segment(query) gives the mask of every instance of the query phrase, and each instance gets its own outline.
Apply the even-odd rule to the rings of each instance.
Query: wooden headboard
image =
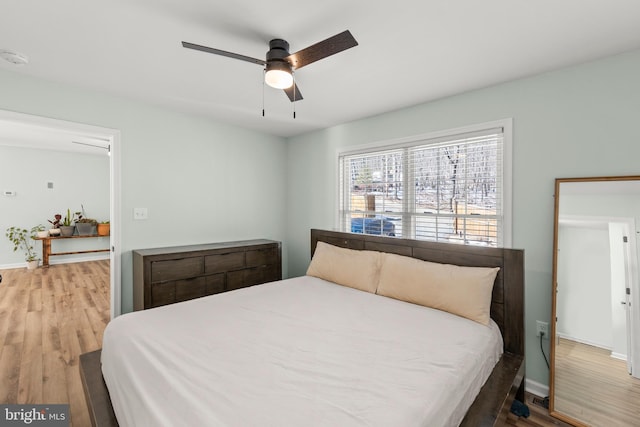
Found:
[[[432,262],[478,267],[500,267],[493,288],[491,311],[491,317],[500,328],[504,341],[504,350],[519,355],[524,355],[524,250],[483,247],[387,237],[312,229],[311,234],[311,254],[313,255],[318,241],[341,247],[358,250],[368,250],[398,254]]]

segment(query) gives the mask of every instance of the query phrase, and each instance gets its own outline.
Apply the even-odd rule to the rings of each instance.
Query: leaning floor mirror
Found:
[[[610,177],[556,179],[553,272],[552,317],[550,344],[550,393],[549,409],[552,416],[577,426],[627,426],[640,425],[640,307],[639,243],[640,217],[640,176]]]

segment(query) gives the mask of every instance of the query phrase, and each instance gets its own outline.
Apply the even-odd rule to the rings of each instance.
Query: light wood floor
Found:
[[[626,362],[610,357],[610,351],[568,340],[562,338],[556,348],[555,409],[591,426],[640,426],[640,380],[627,374]]]
[[[507,419],[503,424],[509,426],[513,425],[521,427],[555,427],[557,426],[566,427],[570,426],[564,422],[550,416],[547,409],[534,403],[533,400],[535,396],[529,393],[525,393],[525,402],[530,410],[530,416],[527,418],[519,418],[510,413]]]
[[[25,268],[0,270],[3,279],[0,285],[0,344],[0,403],[70,404],[71,425],[78,427],[91,426],[80,378],[78,361],[80,354],[100,348],[104,329],[110,318],[109,269],[109,260],[67,264],[60,264],[31,271]]]
[[[78,358],[80,354],[100,348],[104,329],[109,320],[109,261],[95,261],[81,263],[53,265],[47,269],[39,269],[31,273],[24,269],[0,270],[3,280],[0,284],[0,344],[0,403],[70,403],[71,426],[80,427],[90,426],[90,422],[79,373]],[[509,414],[505,424],[523,427],[568,426],[562,422],[551,418],[546,410],[532,402],[533,395],[527,394],[526,399],[532,415],[526,419]]]

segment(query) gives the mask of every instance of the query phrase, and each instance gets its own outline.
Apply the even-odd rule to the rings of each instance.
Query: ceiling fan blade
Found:
[[[292,102],[296,102],[302,100],[303,98],[298,87],[297,86],[294,81],[294,83],[291,87],[284,89],[285,92],[291,101]]]
[[[322,59],[358,45],[358,43],[352,35],[349,30],[345,31],[290,55],[286,59],[291,65],[293,69],[298,69]]]
[[[266,65],[266,61],[234,53],[222,50],[204,46],[182,41],[183,48],[188,48],[214,54],[228,57],[245,61],[253,63],[260,65]]]

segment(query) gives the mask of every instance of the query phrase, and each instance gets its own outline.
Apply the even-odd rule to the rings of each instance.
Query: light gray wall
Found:
[[[597,61],[487,88],[329,128],[290,139],[288,151],[288,221],[287,238],[291,276],[303,274],[309,259],[309,228],[334,228],[336,213],[336,151],[338,147],[354,146],[512,117],[514,130],[513,147],[513,247],[525,249],[526,287],[526,311],[525,315],[527,371],[529,379],[548,385],[548,371],[541,353],[535,331],[536,319],[550,321],[553,230],[553,201],[554,181],[556,177],[631,175],[640,172],[640,128],[637,124],[640,109],[640,50]]]
[[[0,231],[3,235],[0,239],[0,266],[15,267],[24,263],[24,255],[22,251],[13,252],[13,244],[3,236],[7,228],[13,226],[29,229],[42,223],[48,230],[52,225],[46,220],[53,220],[56,213],[65,215],[67,208],[71,209],[72,214],[84,205],[87,217],[102,221],[109,220],[109,159],[106,154],[101,156],[86,154],[5,146],[0,146],[0,189],[16,191],[16,196],[10,197],[0,196]],[[108,248],[108,238],[78,239],[54,242],[53,247],[54,252],[64,252],[91,249]],[[73,259],[86,259],[87,255],[51,257],[51,263]],[[41,256],[41,241],[34,244],[37,253]],[[53,182],[53,190],[47,187],[48,182]]]
[[[202,118],[174,112],[161,108],[72,86],[53,83],[6,71],[0,71],[0,109],[94,125],[121,130],[122,302],[122,312],[132,310],[132,280],[131,249],[255,238],[285,239],[286,163],[286,140]],[[148,207],[149,219],[145,221],[133,221],[133,207]]]
[[[558,321],[557,326],[558,333],[568,338],[609,349],[613,347],[611,292],[611,279],[609,237],[609,228],[599,228],[560,226],[558,241],[558,290],[556,308]]]

